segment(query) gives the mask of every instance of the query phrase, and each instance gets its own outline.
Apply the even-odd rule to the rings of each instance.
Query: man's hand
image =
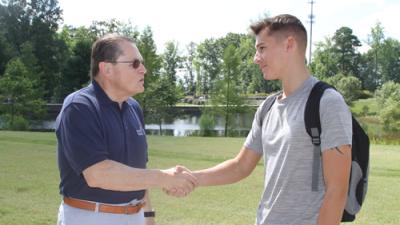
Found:
[[[178,166],[166,170],[162,170],[162,172],[168,175],[168,179],[167,179],[163,188],[164,192],[172,196],[179,197],[183,197],[193,191],[198,184],[197,179],[192,173],[191,171],[184,167],[179,165],[176,165]]]
[[[163,188],[163,191],[167,194],[176,197],[184,197],[188,195],[189,193],[193,191],[198,184],[197,179],[192,173],[190,170],[183,166],[178,165],[175,167],[168,170],[172,170],[175,176],[181,176],[186,178],[190,180],[192,185],[191,187],[187,188],[174,187],[168,188]]]

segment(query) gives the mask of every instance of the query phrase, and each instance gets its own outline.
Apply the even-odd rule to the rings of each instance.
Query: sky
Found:
[[[109,20],[113,18],[126,22],[130,21],[140,31],[149,25],[152,29],[158,52],[162,52],[167,41],[177,41],[181,50],[190,42],[199,43],[208,38],[220,38],[230,32],[239,33],[248,33],[248,28],[252,21],[256,21],[266,14],[273,16],[279,14],[288,13],[294,15],[300,19],[309,33],[310,25],[308,17],[311,12],[310,0],[223,0],[97,0],[58,0],[63,12],[64,24],[76,27],[89,25],[96,20]],[[368,36],[373,26],[379,21],[384,28],[385,36],[400,40],[400,29],[398,23],[400,19],[400,0],[314,0],[313,9],[315,20],[312,28],[313,32],[313,45],[327,37],[332,37],[335,31],[343,26],[350,27],[364,45],[360,51],[366,49]]]

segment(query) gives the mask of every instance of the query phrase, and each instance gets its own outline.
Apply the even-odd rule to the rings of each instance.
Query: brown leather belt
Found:
[[[144,202],[141,202],[136,205],[129,205],[119,206],[100,203],[89,202],[84,200],[75,199],[75,198],[64,197],[63,199],[65,204],[77,208],[92,211],[96,211],[96,205],[98,205],[97,211],[100,212],[118,214],[134,214],[140,211],[141,208],[145,205]]]

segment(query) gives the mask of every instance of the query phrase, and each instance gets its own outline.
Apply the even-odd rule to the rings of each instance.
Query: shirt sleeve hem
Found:
[[[80,175],[84,170],[95,164],[108,159],[106,156],[104,156],[100,155],[100,156],[90,158],[90,159],[79,164],[80,165],[76,168],[73,168],[76,174]]]

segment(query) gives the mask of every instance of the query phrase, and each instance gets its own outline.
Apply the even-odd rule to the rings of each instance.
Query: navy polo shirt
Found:
[[[134,199],[142,199],[144,195],[144,190],[138,191],[114,191],[89,187],[83,176],[82,171],[91,166],[106,159],[113,160],[135,168],[146,168],[147,158],[147,143],[145,134],[143,114],[138,103],[132,98],[130,98],[122,104],[122,108],[120,108],[117,102],[114,102],[109,98],[95,80],[89,86],[73,93],[68,96],[64,101],[62,109],[56,120],[56,132],[58,143],[58,162],[61,180],[60,185],[60,193],[65,196],[92,201],[115,204],[128,202]]]

